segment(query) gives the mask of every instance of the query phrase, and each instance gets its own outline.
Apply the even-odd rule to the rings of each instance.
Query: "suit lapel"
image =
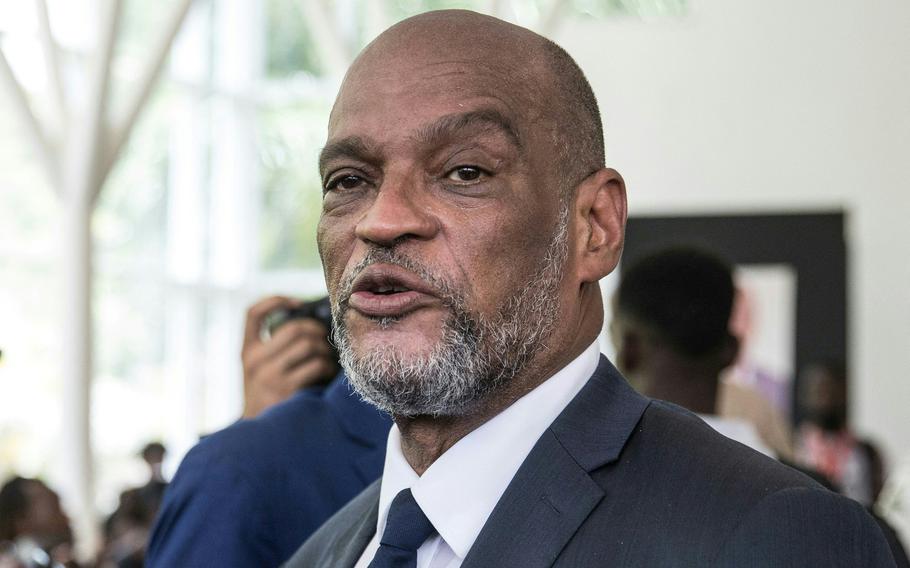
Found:
[[[375,533],[378,514],[378,506],[381,480],[378,480],[364,491],[363,502],[366,507],[359,516],[359,521],[351,524],[348,529],[338,534],[333,545],[331,558],[324,566],[334,568],[353,568]]]
[[[603,496],[603,492],[574,461],[551,432],[546,431],[512,481],[482,530],[463,563],[463,568],[500,567],[543,568],[551,565],[561,550]]]
[[[651,401],[637,393],[602,354],[600,364],[591,379],[554,422],[550,429],[567,451],[585,471],[590,472],[616,460]]]
[[[589,473],[617,458],[650,401],[634,392],[606,358],[602,357],[598,369],[582,390],[541,437],[507,488],[465,559],[462,568],[501,567],[542,568],[551,566],[565,546],[591,512],[604,497],[604,492],[591,478]]]

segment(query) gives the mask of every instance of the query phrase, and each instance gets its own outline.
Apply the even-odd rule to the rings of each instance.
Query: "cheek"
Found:
[[[493,216],[481,223],[474,223],[452,235],[451,239],[462,277],[468,284],[479,307],[484,310],[498,309],[506,300],[515,294],[523,283],[527,282],[540,266],[552,232],[546,224],[537,225],[540,229],[534,229],[535,225],[524,219],[517,220],[515,216],[502,214]]]
[[[352,248],[353,239],[352,232],[350,237],[345,237],[349,233],[344,226],[344,222],[337,219],[323,217],[320,221],[317,230],[317,246],[322,263],[327,286],[330,292],[334,290],[341,278]]]

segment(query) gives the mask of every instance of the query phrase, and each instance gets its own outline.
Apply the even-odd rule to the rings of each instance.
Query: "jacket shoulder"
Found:
[[[381,483],[381,479],[373,483],[330,518],[311,536],[283,566],[283,568],[327,568],[354,564],[375,533],[378,511],[378,502]]]
[[[822,488],[819,484],[804,474],[719,433],[690,411],[667,402],[653,401],[644,414],[632,442],[644,446],[644,453],[659,461],[668,461],[689,470],[692,474],[692,482],[696,483],[700,480],[711,480],[706,489],[734,492],[742,496],[743,490],[754,503],[774,491],[790,487]],[[715,482],[720,477],[727,481],[719,485]]]
[[[691,412],[667,403],[653,401],[644,412],[616,460],[590,473],[591,478],[599,485],[605,496],[566,550],[567,566],[596,550],[616,559],[617,565],[665,565],[672,561],[677,565],[710,566],[733,531],[753,509],[769,495],[792,488],[822,491],[816,483],[800,473],[718,433]]]
[[[237,565],[275,565],[287,558],[312,531],[366,484],[360,477],[354,462],[365,457],[366,451],[345,436],[334,412],[317,392],[302,392],[254,419],[240,421],[204,438],[187,453],[167,490],[152,532],[148,557],[150,566],[188,566],[204,564],[203,559],[222,552]],[[381,462],[375,458],[366,468],[373,478],[381,472]]]
[[[887,568],[895,566],[887,541],[876,523],[861,505],[842,496],[823,489],[796,487],[781,490],[769,495],[753,508],[731,535],[720,552],[714,565],[746,568],[763,566],[798,567],[806,566]]]
[[[266,454],[271,447],[292,440],[299,444],[302,439],[316,438],[321,425],[335,421],[334,415],[330,412],[324,399],[317,393],[302,391],[284,402],[277,405],[255,418],[238,421],[219,431],[203,437],[187,456],[193,455],[199,458],[215,459],[228,455],[235,459],[239,455],[247,455],[251,452],[258,454]],[[289,436],[292,431],[295,435]]]

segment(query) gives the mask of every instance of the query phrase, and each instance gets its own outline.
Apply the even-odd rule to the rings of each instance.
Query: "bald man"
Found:
[[[599,280],[614,269],[620,257],[626,213],[625,186],[618,173],[605,167],[601,126],[595,98],[581,71],[561,48],[530,31],[464,10],[426,13],[395,25],[370,44],[348,70],[329,120],[328,139],[319,161],[325,195],[317,239],[332,304],[335,341],[354,390],[393,417],[382,477],[326,523],[286,565],[293,567],[372,568],[390,567],[771,566],[892,566],[890,552],[874,523],[859,506],[826,491],[798,473],[720,435],[689,412],[637,395],[599,351],[597,339],[604,322]]]

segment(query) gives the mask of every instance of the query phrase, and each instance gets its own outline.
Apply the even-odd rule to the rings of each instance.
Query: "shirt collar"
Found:
[[[417,502],[444,540],[460,558],[464,559],[492,511],[521,465],[539,438],[580,390],[596,370],[600,358],[598,345],[596,341],[579,356],[543,383],[460,440],[435,461],[419,478],[402,455],[400,432],[395,424],[390,429],[380,495],[376,535],[382,535],[391,501],[403,489],[410,488]]]

